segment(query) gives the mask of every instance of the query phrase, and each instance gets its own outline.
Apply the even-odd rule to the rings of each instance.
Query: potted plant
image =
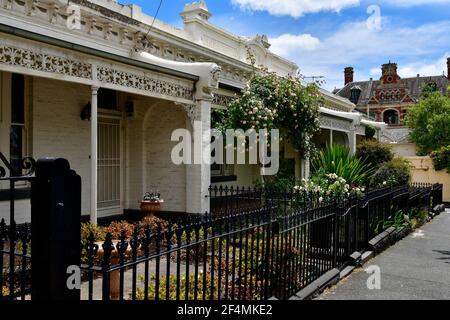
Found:
[[[141,211],[145,212],[149,214],[152,214],[161,210],[161,206],[164,201],[161,197],[160,193],[156,192],[147,192],[144,196],[142,201],[141,202],[140,207]]]

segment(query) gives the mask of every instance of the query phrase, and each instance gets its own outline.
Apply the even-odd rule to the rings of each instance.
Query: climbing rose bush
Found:
[[[262,69],[255,72],[240,96],[229,105],[226,111],[222,111],[213,116],[213,126],[217,129],[221,130],[229,128],[246,130],[251,129],[257,130],[262,129],[279,129],[281,135],[293,145],[297,151],[309,153],[315,149],[311,140],[313,135],[320,130],[320,106],[323,102],[317,83],[308,84],[302,83],[299,78],[289,77],[284,78]]]

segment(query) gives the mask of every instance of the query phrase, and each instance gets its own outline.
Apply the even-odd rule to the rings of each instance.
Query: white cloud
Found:
[[[268,39],[271,44],[271,50],[281,55],[287,55],[293,52],[300,50],[311,51],[315,49],[321,44],[319,39],[308,34],[293,35],[291,34],[284,34],[276,38]]]
[[[399,63],[400,76],[406,77],[420,73],[424,75],[440,75],[446,68],[446,59],[442,58],[435,62],[431,61],[431,57],[441,57],[448,49],[448,36],[450,32],[450,21],[446,21],[426,24],[413,28],[400,28],[394,25],[388,20],[384,18],[381,31],[367,29],[365,21],[342,24],[336,32],[327,37],[320,39],[308,34],[299,35],[285,34],[270,39],[273,51],[297,63],[305,76],[322,75],[327,77],[327,89],[343,86],[343,67],[348,66],[355,66],[355,76],[355,80],[365,80],[372,76],[376,78],[380,73],[381,64],[391,61]],[[365,66],[366,71],[356,66]],[[408,64],[402,66],[401,61]]]
[[[446,72],[447,58],[450,57],[450,53],[445,53],[441,58],[436,61],[422,61],[410,63],[403,66],[399,66],[398,72],[401,77],[414,77],[418,74],[424,76],[435,75],[439,75]]]
[[[360,0],[231,0],[232,3],[238,6],[243,10],[260,11],[266,11],[273,15],[288,15],[297,18],[309,13],[316,13],[324,11],[333,11],[338,12],[346,8],[360,4]]]
[[[265,11],[272,15],[278,16],[283,15],[291,16],[297,18],[309,13],[330,12],[339,12],[344,9],[360,5],[362,1],[360,0],[231,0],[232,4],[237,5],[241,10],[260,11]],[[410,7],[424,5],[433,5],[450,4],[450,0],[380,0],[380,4],[383,4],[396,7]]]
[[[388,4],[393,6],[402,7],[410,7],[422,5],[444,4],[450,4],[450,0],[383,0],[382,3]]]

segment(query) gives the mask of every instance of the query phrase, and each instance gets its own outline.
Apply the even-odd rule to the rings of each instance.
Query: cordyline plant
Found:
[[[319,83],[304,84],[299,77],[281,77],[263,68],[256,68],[254,57],[249,55],[254,71],[251,78],[240,96],[230,104],[226,110],[215,110],[212,116],[214,128],[223,131],[227,129],[241,129],[245,130],[252,129],[267,129],[270,133],[270,129],[279,129],[281,137],[290,142],[296,150],[302,153],[310,153],[315,149],[311,140],[313,135],[320,130],[319,116],[320,112],[320,106],[323,101],[319,91]]]

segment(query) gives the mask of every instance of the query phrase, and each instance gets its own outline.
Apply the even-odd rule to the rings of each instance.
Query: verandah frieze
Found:
[[[92,65],[84,62],[62,57],[55,56],[47,54],[35,52],[31,50],[20,48],[0,45],[0,63],[15,66],[22,67],[34,70],[81,78],[86,79],[92,79]]]
[[[110,84],[151,92],[162,95],[185,99],[188,100],[193,100],[194,88],[189,86],[185,86],[178,84],[145,76],[119,70],[109,67],[97,66],[97,80],[101,82],[105,82]]]
[[[128,88],[141,91],[146,95],[154,95],[159,97],[163,96],[176,98],[193,101],[194,95],[194,85],[189,82],[176,79],[172,82],[170,77],[160,79],[164,76],[157,74],[153,77],[142,72],[136,73],[121,70],[109,66],[105,66],[100,63],[96,64],[85,62],[87,60],[76,59],[72,57],[59,56],[40,52],[40,50],[34,50],[27,48],[22,48],[4,44],[0,46],[0,64],[16,67],[25,68],[32,71],[42,72],[70,77],[68,80],[75,78],[82,80],[86,80],[87,85],[95,84],[99,82],[124,88],[124,92]],[[95,67],[96,75],[92,74]],[[31,71],[30,75],[35,75]]]

